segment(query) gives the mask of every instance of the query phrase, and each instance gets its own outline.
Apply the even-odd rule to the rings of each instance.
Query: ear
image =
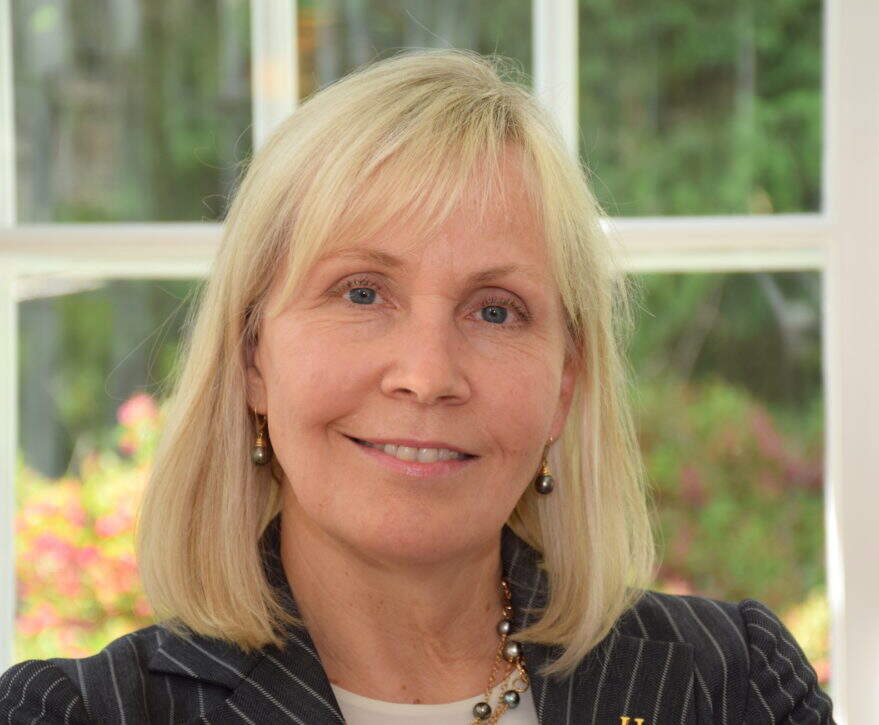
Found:
[[[558,440],[564,428],[565,424],[572,401],[579,366],[576,357],[567,354],[562,373],[559,397],[549,434],[554,440]]]
[[[267,396],[265,382],[260,365],[258,344],[256,347],[248,346],[246,352],[246,365],[245,369],[246,381],[246,394],[249,407],[256,413],[267,414]]]

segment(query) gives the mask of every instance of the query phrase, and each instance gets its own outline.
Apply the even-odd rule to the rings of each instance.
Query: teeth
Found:
[[[438,461],[438,449],[419,449],[417,453],[417,458],[418,462],[426,463],[430,463]]]
[[[418,448],[388,444],[381,446],[363,441],[366,445],[383,450],[384,452],[401,460],[408,461],[414,461],[426,463],[449,460],[457,460],[464,459],[465,455],[448,449],[426,448]]]

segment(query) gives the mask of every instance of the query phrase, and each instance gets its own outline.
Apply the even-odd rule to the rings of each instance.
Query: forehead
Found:
[[[528,259],[521,259],[519,254],[515,262],[504,262],[499,264],[492,262],[485,266],[477,259],[472,258],[459,261],[451,275],[470,285],[478,286],[487,284],[516,275],[522,275],[533,280],[543,281],[547,274],[545,267]],[[414,267],[422,261],[420,257],[418,262],[413,264],[404,256],[397,256],[386,251],[364,246],[343,248],[324,258],[322,262],[329,263],[333,260],[353,260],[380,267],[407,272],[414,271]],[[430,269],[437,269],[432,265]]]
[[[492,184],[476,177],[455,206],[444,215],[441,221],[426,233],[423,218],[407,221],[393,219],[375,233],[362,237],[349,233],[327,243],[317,256],[318,263],[336,259],[350,259],[370,262],[391,268],[405,268],[416,263],[442,264],[463,269],[490,264],[494,267],[521,268],[533,273],[547,266],[547,250],[542,225],[519,169],[514,167],[506,171],[499,182]]]

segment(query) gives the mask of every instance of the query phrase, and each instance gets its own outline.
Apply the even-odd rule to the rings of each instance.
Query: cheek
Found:
[[[502,362],[498,360],[480,369],[479,388],[486,407],[481,416],[490,434],[510,453],[526,454],[535,447],[536,441],[549,428],[558,401],[560,374],[555,363],[542,355],[517,355]]]
[[[326,344],[326,339],[297,332],[290,335],[288,344],[279,344],[274,347],[267,384],[273,452],[296,492],[296,496],[309,510],[316,511],[332,508],[335,488],[314,485],[315,478],[303,472],[328,470],[326,440],[328,424],[350,415],[362,396],[366,374],[362,360],[356,365],[350,363],[344,348]]]
[[[270,366],[271,372],[267,385],[270,399],[274,398],[276,412],[280,417],[295,420],[297,426],[306,426],[312,423],[331,420],[345,413],[356,398],[354,392],[362,388],[370,372],[363,358],[348,354],[343,345],[331,344],[323,337],[319,337],[302,332],[291,333],[289,345],[277,347]]]

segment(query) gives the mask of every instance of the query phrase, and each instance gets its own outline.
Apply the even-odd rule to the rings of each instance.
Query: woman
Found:
[[[233,202],[141,510],[137,536],[140,576],[159,623],[120,638],[92,657],[19,662],[0,679],[0,712],[9,722],[408,723],[506,722],[511,723],[831,723],[831,705],[795,640],[771,611],[753,598],[734,603],[648,591],[656,563],[644,474],[628,409],[618,334],[629,324],[625,280],[600,229],[598,206],[552,123],[530,94],[477,54],[460,51],[411,52],[366,67],[316,94],[281,126],[252,161]]]

